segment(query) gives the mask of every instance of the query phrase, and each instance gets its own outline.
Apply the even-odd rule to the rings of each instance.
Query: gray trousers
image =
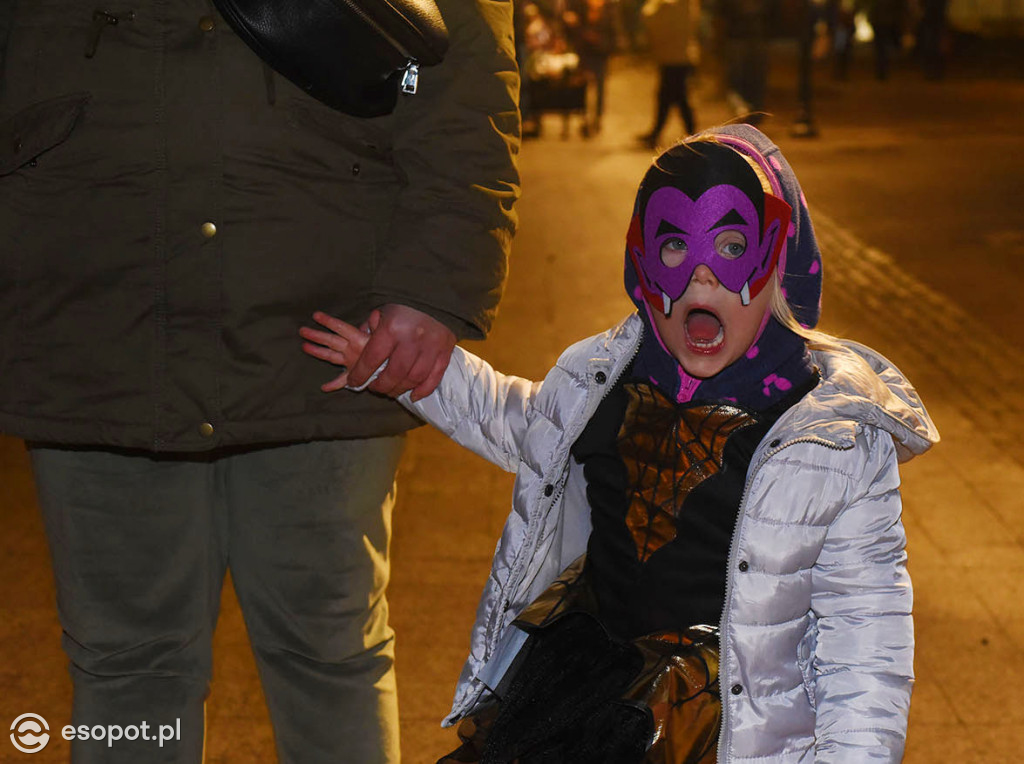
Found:
[[[119,741],[73,740],[73,762],[200,762],[204,745],[204,703],[210,689],[213,636],[225,572],[230,569],[259,670],[281,762],[367,764],[399,761],[397,702],[393,669],[393,639],[385,595],[395,474],[404,439],[400,436],[365,440],[325,441],[207,455],[170,455],[32,446],[32,462],[52,555],[60,619],[73,682],[73,726],[117,725],[127,732]],[[181,738],[157,746],[155,739],[177,723]]]

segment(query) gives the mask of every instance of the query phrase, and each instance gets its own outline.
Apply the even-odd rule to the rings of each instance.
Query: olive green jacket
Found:
[[[330,110],[266,68],[204,0],[124,0],[101,6],[76,0],[0,0],[0,430],[35,441],[189,452],[233,445],[392,434],[417,422],[391,400],[346,392],[325,395],[318,389],[336,370],[301,353],[297,330],[317,308],[360,323],[374,306],[392,302],[410,305],[441,319],[461,337],[482,337],[492,322],[506,272],[519,181],[515,161],[520,142],[510,0],[438,0],[451,37],[444,63],[421,70],[418,94],[402,97],[393,115],[361,120]]]

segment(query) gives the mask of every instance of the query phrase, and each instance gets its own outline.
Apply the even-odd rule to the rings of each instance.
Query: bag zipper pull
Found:
[[[410,95],[417,93],[419,74],[419,66],[414,60],[410,60],[405,67],[401,83],[401,92]]]
[[[89,42],[85,51],[85,57],[90,59],[95,56],[103,30],[108,26],[115,26],[122,21],[133,21],[135,16],[134,11],[129,11],[122,16],[118,16],[109,12],[101,10],[95,10],[93,14],[93,24]]]

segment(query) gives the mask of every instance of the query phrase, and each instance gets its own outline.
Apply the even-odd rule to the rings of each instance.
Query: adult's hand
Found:
[[[395,397],[412,389],[412,400],[418,400],[432,393],[442,378],[456,341],[455,335],[443,324],[425,313],[408,306],[396,304],[385,304],[379,308],[379,321],[371,329],[370,339],[357,362],[348,372],[348,385],[359,388],[387,359],[388,365],[369,387],[372,391]]]

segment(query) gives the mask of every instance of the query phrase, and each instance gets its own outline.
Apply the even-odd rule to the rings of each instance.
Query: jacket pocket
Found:
[[[797,660],[802,676],[805,692],[812,709],[816,710],[815,673],[813,664],[816,651],[818,630],[817,625],[817,616],[810,610],[807,615],[808,619],[806,630],[797,647]]]
[[[334,156],[338,162],[345,162],[347,172],[341,172],[337,179],[345,178],[362,184],[371,183],[393,184],[404,179],[395,163],[390,138],[386,132],[367,120],[357,120],[314,102],[310,99],[292,99],[288,104],[288,120],[291,127],[306,136],[306,142],[323,150],[323,155]]]
[[[79,92],[36,103],[29,106],[0,122],[0,178],[32,162],[41,155],[62,143],[70,136],[91,97],[89,93]]]

